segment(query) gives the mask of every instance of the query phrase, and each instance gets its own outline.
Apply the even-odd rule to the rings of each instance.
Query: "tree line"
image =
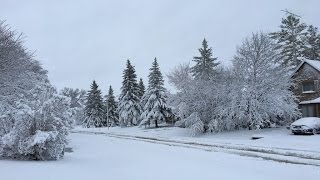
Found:
[[[167,103],[167,91],[164,87],[164,81],[157,59],[155,58],[150,69],[148,85],[146,91],[142,78],[138,83],[135,68],[131,63],[130,60],[127,60],[126,67],[123,73],[123,80],[119,99],[117,102],[113,92],[111,85],[104,101],[96,81],[92,82],[90,91],[88,91],[87,98],[84,108],[84,120],[81,124],[85,127],[102,127],[119,126],[123,127],[140,125],[141,126],[149,126],[154,125],[155,127],[159,127],[159,123],[173,121],[174,116],[172,110]]]
[[[145,94],[142,78],[137,84],[135,70],[128,59],[127,66],[123,73],[123,79],[119,103],[115,99],[113,92],[106,97],[113,99],[108,103],[104,103],[95,81],[92,84],[89,92],[85,109],[84,127],[122,126],[148,125],[153,124],[158,128],[158,122],[173,122],[177,120],[176,126],[183,127],[190,127],[192,135],[204,132],[213,132],[243,128],[258,129],[285,124],[300,116],[295,95],[289,90],[292,85],[291,71],[300,64],[304,58],[315,60],[320,60],[320,37],[317,27],[303,23],[298,16],[291,13],[281,20],[280,31],[269,33],[254,33],[243,40],[232,60],[232,67],[225,68],[220,65],[218,58],[213,56],[212,48],[208,47],[208,43],[205,38],[199,51],[200,55],[193,58],[194,65],[182,64],[176,67],[168,76],[169,82],[179,91],[175,94],[170,94],[163,86],[163,79],[156,58],[150,70],[148,88]]]

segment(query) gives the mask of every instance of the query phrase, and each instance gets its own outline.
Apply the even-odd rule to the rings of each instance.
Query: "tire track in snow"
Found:
[[[297,152],[289,151],[282,152],[285,148],[277,148],[273,149],[252,147],[245,147],[237,145],[215,144],[210,144],[182,141],[166,139],[149,137],[137,136],[118,134],[105,132],[93,132],[73,130],[72,129],[71,133],[76,133],[94,135],[103,135],[114,138],[146,142],[151,143],[172,146],[188,148],[203,150],[211,152],[222,152],[244,156],[257,158],[261,158],[265,160],[270,160],[283,163],[297,164],[304,165],[308,165],[320,167],[320,156],[313,156],[306,154],[302,154]],[[277,151],[276,149],[280,150],[282,151]],[[296,151],[301,151],[300,149]]]

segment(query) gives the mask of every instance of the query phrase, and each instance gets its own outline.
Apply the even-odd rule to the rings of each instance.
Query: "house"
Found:
[[[301,110],[303,118],[304,117],[320,117],[320,88],[319,84],[320,76],[320,61],[316,60],[304,60],[296,69],[293,76],[292,76],[296,85],[293,88],[293,92],[297,97],[299,101],[299,107]]]

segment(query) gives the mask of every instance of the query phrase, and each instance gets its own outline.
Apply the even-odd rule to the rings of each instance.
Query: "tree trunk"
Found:
[[[155,127],[158,128],[158,123],[156,119],[155,122]]]

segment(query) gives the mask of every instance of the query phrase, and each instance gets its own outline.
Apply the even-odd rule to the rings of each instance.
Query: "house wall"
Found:
[[[299,109],[302,111],[302,115],[304,117],[320,117],[320,104],[302,104],[304,105],[299,105]],[[304,108],[302,107],[308,107],[313,109],[313,114],[307,114],[309,115],[303,114],[305,113],[301,110]]]
[[[316,98],[320,97],[320,88],[318,83],[316,86],[315,93],[303,93],[302,89],[302,85],[304,82],[308,82],[316,80],[320,81],[320,72],[308,64],[306,63],[305,62],[295,74],[293,77],[295,86],[294,84],[293,91],[294,93],[298,98],[300,102],[303,101],[312,100]]]

